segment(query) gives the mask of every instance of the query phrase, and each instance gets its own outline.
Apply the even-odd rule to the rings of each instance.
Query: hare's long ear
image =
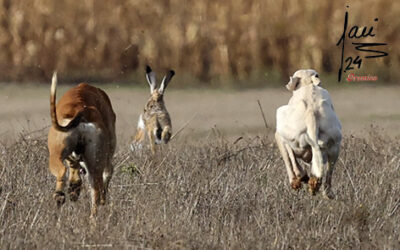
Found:
[[[154,72],[152,71],[151,67],[147,65],[146,68],[146,78],[150,86],[150,88],[151,94],[156,88],[156,76]]]
[[[162,81],[159,89],[159,93],[163,94],[165,90],[165,89],[172,78],[174,76],[175,72],[172,70],[171,70],[167,73],[166,77],[165,75]]]

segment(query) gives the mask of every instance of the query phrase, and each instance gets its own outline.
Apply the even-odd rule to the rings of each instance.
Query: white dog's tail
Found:
[[[318,178],[321,178],[323,175],[323,160],[322,153],[318,144],[318,135],[319,129],[317,121],[317,118],[319,115],[318,111],[314,111],[313,107],[308,106],[306,112],[306,124],[307,128],[308,142],[311,146],[312,152],[312,170],[316,172],[312,173]]]

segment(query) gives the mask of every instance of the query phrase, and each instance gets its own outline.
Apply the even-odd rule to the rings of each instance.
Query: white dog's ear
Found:
[[[156,77],[155,73],[152,70],[150,66],[146,65],[146,78],[150,86],[150,89],[151,93],[155,90],[156,86]]]
[[[166,77],[165,75],[162,81],[159,89],[159,93],[162,94],[164,93],[165,89],[172,78],[175,74],[176,73],[172,70],[171,70],[167,73]]]
[[[311,80],[313,84],[313,85],[318,86],[321,84],[321,80],[319,79],[319,75],[317,74],[311,76]]]
[[[297,89],[300,82],[300,78],[298,77],[290,77],[290,80],[288,84],[286,84],[286,88],[290,91],[293,91]]]

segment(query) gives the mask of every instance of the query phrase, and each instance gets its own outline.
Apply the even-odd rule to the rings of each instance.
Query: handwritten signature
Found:
[[[336,46],[342,46],[341,61],[340,67],[338,73],[338,82],[340,82],[342,77],[342,73],[352,70],[356,67],[359,69],[362,67],[363,58],[369,59],[374,58],[384,57],[389,55],[387,52],[379,50],[381,46],[386,46],[386,43],[370,43],[352,42],[352,44],[357,51],[369,53],[362,58],[359,55],[354,58],[350,56],[344,60],[344,54],[346,37],[353,40],[360,39],[368,37],[374,37],[377,35],[373,33],[375,27],[371,26],[369,27],[365,26],[361,29],[356,25],[352,26],[348,32],[348,11],[346,11],[344,21],[344,27],[343,32]],[[374,21],[378,23],[378,18],[375,18]],[[343,69],[344,61],[347,66]]]

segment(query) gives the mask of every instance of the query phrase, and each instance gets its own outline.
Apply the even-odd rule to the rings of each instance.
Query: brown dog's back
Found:
[[[65,93],[56,106],[58,123],[61,124],[64,119],[74,119],[78,113],[85,111],[88,114],[84,116],[85,122],[93,122],[97,123],[102,120],[104,126],[110,128],[106,117],[113,117],[113,121],[115,122],[115,114],[111,107],[111,103],[107,95],[101,89],[97,88],[85,83],[81,83],[74,88]],[[93,112],[94,109],[100,112]]]

